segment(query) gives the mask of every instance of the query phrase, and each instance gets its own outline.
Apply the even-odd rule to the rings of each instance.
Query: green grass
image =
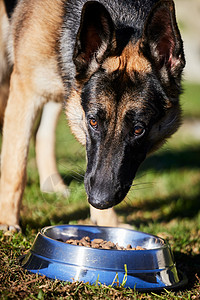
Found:
[[[135,186],[131,190],[124,201],[115,208],[122,223],[130,223],[133,228],[163,237],[169,241],[174,254],[178,269],[186,273],[189,281],[186,287],[177,291],[164,291],[160,293],[139,293],[129,289],[100,286],[92,286],[78,282],[72,284],[53,281],[34,274],[29,274],[19,266],[17,258],[30,248],[37,233],[43,226],[50,225],[71,223],[76,224],[80,222],[88,223],[89,219],[89,208],[84,188],[83,179],[85,167],[85,150],[78,143],[70,133],[64,117],[62,115],[57,131],[57,154],[59,170],[71,190],[71,196],[67,199],[58,195],[50,195],[41,193],[39,189],[33,142],[31,146],[28,167],[28,180],[24,196],[21,217],[21,223],[23,234],[12,235],[0,233],[0,299],[141,299],[200,299],[200,162],[199,158],[200,152],[200,140],[180,129],[163,148],[147,159],[140,169],[134,182]],[[200,118],[200,107],[199,103],[200,85],[184,84],[185,91],[182,97],[185,118]]]
[[[195,118],[199,118],[200,116],[200,84],[185,83],[183,86],[184,93],[183,94],[181,97],[181,99],[183,106],[183,112],[185,116]]]

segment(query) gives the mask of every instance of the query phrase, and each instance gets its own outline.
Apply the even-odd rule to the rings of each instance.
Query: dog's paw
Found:
[[[116,227],[121,228],[130,229],[134,230],[135,228],[135,227],[129,224],[124,223],[124,220],[120,217],[118,216],[114,210],[114,208],[111,208],[103,210],[99,210],[95,208],[90,205],[90,221],[94,224],[98,226]]]
[[[12,225],[0,224],[0,231],[2,231],[6,233],[12,233],[21,232],[21,229],[19,225]]]
[[[60,194],[65,197],[69,197],[70,193],[69,189],[68,188],[64,183],[60,176],[57,174],[55,174],[50,176],[43,182],[45,183],[40,184],[40,188],[42,192],[47,193],[55,193]]]
[[[70,194],[70,192],[68,188],[63,184],[64,185],[60,185],[55,187],[55,186],[47,188],[47,186],[43,187],[40,188],[41,192],[46,193],[53,194],[53,193],[64,196],[66,198],[68,198]]]

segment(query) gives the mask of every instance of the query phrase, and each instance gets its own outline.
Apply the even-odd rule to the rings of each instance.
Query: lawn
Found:
[[[43,277],[27,273],[19,266],[17,258],[30,248],[37,233],[42,227],[49,225],[87,223],[89,222],[89,208],[84,188],[83,179],[85,167],[85,151],[72,136],[62,114],[57,130],[57,157],[59,170],[71,191],[70,197],[66,199],[60,195],[46,194],[41,193],[39,189],[33,141],[31,143],[28,165],[27,176],[28,180],[24,196],[21,214],[21,223],[23,234],[16,234],[12,235],[0,233],[1,244],[0,249],[0,299],[142,299],[200,299],[200,158],[200,132],[199,137],[194,133],[196,128],[184,126],[169,140],[163,148],[147,159],[140,169],[135,180],[134,185],[124,201],[115,208],[117,212],[121,222],[131,224],[134,229],[158,235],[168,240],[173,251],[178,269],[186,273],[188,280],[188,285],[180,290],[176,291],[164,291],[160,293],[139,293],[129,289],[100,286],[91,286],[87,284],[77,283],[72,284],[49,280]],[[200,85],[186,83],[182,97],[184,118],[189,125],[195,119],[200,121]]]

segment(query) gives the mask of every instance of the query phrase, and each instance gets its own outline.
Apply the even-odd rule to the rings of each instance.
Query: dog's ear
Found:
[[[174,4],[172,0],[161,0],[153,7],[149,15],[146,23],[144,29],[141,45],[142,52],[151,60],[156,69],[160,72],[162,77],[164,77],[166,81],[169,76],[178,77],[181,73],[185,65],[185,62],[183,50],[183,45],[179,30],[176,21]]]
[[[91,66],[89,65],[93,64],[93,69],[96,62],[96,65],[102,61],[105,57],[107,53],[111,50],[112,46],[112,42],[114,34],[114,25],[110,15],[104,6],[98,2],[94,1],[89,1],[83,6],[79,31],[77,32],[76,42],[74,50],[73,60],[75,64],[78,73],[83,75]]]

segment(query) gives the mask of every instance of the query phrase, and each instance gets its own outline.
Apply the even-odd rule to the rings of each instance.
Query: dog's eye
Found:
[[[96,119],[93,118],[89,120],[89,123],[93,129],[97,129],[98,127],[98,123]]]
[[[134,127],[134,135],[138,137],[139,136],[143,135],[144,131],[145,133],[145,128],[141,126],[138,125]]]

